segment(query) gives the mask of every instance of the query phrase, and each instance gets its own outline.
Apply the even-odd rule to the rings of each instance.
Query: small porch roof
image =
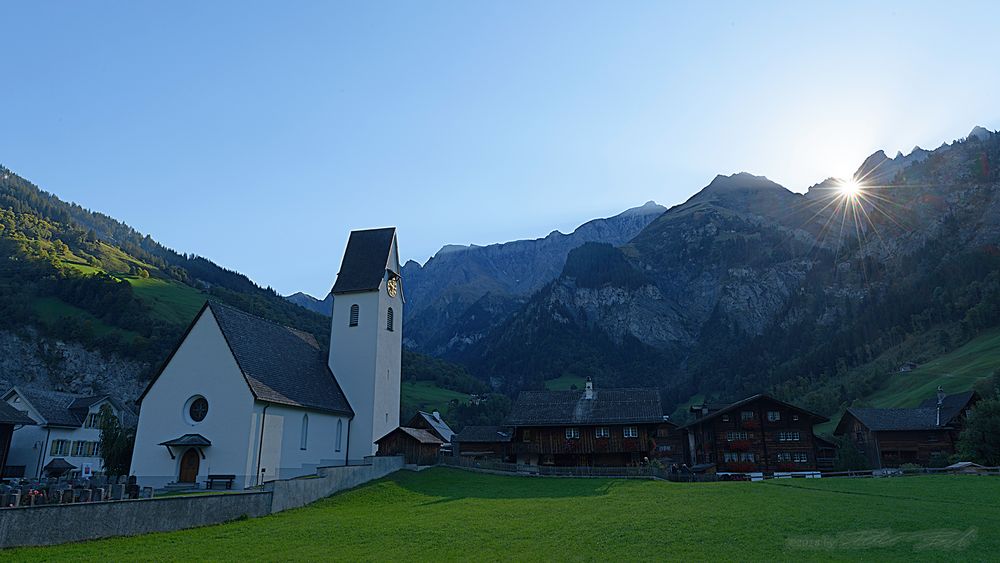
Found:
[[[175,446],[179,447],[183,446],[196,447],[207,447],[212,445],[210,440],[199,434],[186,434],[176,438],[161,443],[158,445],[169,446]]]

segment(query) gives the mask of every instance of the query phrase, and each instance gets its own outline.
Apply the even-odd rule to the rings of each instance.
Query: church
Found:
[[[332,328],[328,355],[312,335],[209,301],[201,309],[173,352],[139,398],[140,411],[131,471],[141,485],[157,487],[203,484],[210,475],[234,476],[233,488],[249,487],[274,479],[286,479],[314,473],[317,467],[359,462],[376,451],[375,441],[399,426],[403,297],[395,228],[352,231],[333,290]]]

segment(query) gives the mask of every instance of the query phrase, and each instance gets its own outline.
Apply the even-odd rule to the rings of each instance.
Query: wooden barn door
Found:
[[[186,483],[192,483],[196,482],[199,469],[200,461],[199,455],[195,448],[189,448],[184,454],[181,459],[180,468],[179,482]]]

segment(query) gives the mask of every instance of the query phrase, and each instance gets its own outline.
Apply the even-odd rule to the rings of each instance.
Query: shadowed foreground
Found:
[[[403,472],[297,510],[261,518],[184,531],[43,548],[28,548],[0,552],[0,558],[15,560],[253,559],[360,560],[502,559],[507,560],[718,559],[819,560],[841,559],[902,560],[971,560],[992,558],[1000,551],[1000,479],[988,477],[914,477],[889,479],[787,480],[758,483],[679,484],[654,481],[506,477],[435,468],[421,473]]]

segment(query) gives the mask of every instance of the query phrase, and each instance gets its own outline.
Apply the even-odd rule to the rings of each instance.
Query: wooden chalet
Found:
[[[928,399],[915,408],[849,408],[842,417],[834,433],[838,436],[847,436],[859,451],[866,456],[873,468],[891,468],[910,463],[927,466],[935,459],[943,459],[955,452],[955,445],[966,420],[974,404],[980,399],[974,391],[951,395],[947,395],[939,388],[937,397]]]
[[[436,463],[441,448],[444,442],[430,431],[418,428],[398,427],[376,441],[378,447],[376,456],[384,456],[403,455],[407,464],[424,465],[432,465]]]
[[[452,438],[453,454],[463,458],[476,459],[489,459],[506,462],[511,462],[515,460],[511,444],[513,429],[509,427],[497,426],[466,426]]]
[[[823,464],[817,463],[820,446],[826,447],[827,443],[819,444],[813,432],[813,425],[829,420],[824,417],[766,395],[758,394],[734,403],[725,405],[698,405],[690,407],[697,419],[683,427],[688,439],[686,461],[690,465],[715,464],[719,472],[791,472],[816,471]]]
[[[441,440],[445,448],[451,443],[455,434],[446,422],[442,418],[438,411],[434,411],[430,413],[419,411],[403,426],[426,430]]]
[[[583,391],[525,391],[520,393],[506,422],[513,430],[511,449],[516,463],[567,466],[628,466],[641,464],[657,458],[671,464],[682,452],[682,440],[675,425],[667,420],[662,408],[659,391],[655,389],[595,389],[589,377]]]

